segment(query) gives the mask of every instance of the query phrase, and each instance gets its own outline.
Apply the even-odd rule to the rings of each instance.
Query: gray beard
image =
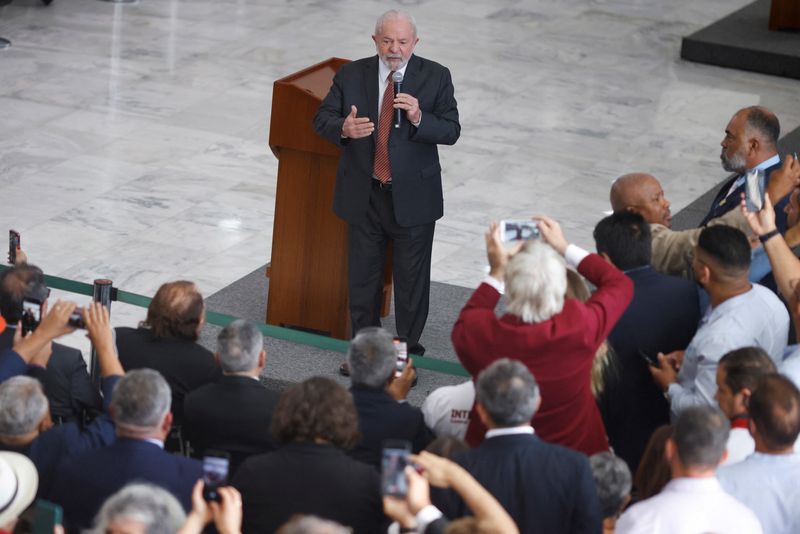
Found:
[[[744,157],[743,157],[738,154],[734,154],[731,158],[727,158],[723,152],[720,156],[722,166],[725,171],[732,172],[743,173],[746,169],[746,165]]]

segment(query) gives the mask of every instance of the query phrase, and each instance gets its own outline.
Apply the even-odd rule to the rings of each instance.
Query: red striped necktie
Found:
[[[393,71],[388,75],[386,87],[384,91],[383,98],[378,123],[378,130],[375,153],[373,172],[374,176],[383,184],[391,182],[391,168],[388,151],[388,142],[392,124],[394,92],[394,85],[392,82],[392,77]]]

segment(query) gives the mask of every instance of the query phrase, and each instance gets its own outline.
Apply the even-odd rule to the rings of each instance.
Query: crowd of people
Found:
[[[419,341],[427,315],[433,223],[442,213],[437,144],[454,144],[460,132],[449,70],[415,56],[407,82],[420,84],[419,99],[390,89],[388,67],[372,57],[342,68],[314,123],[319,133],[344,149],[335,209],[348,222],[351,310],[356,331],[347,351],[348,388],[327,377],[312,377],[278,392],[259,381],[268,363],[263,335],[257,324],[239,319],[221,329],[214,352],[197,343],[206,315],[202,295],[191,281],[175,281],[160,286],[138,328],[112,328],[107,308],[95,302],[78,311],[71,301],[50,302],[44,275],[19,251],[17,264],[0,273],[0,312],[7,326],[0,336],[0,532],[30,532],[45,515],[68,532],[139,533],[476,533],[800,533],[800,456],[797,452],[800,429],[800,261],[791,248],[800,244],[800,161],[778,157],[779,121],[766,107],[749,107],[736,112],[726,127],[721,154],[722,168],[733,173],[697,229],[673,230],[669,203],[657,178],[640,172],[619,176],[610,189],[612,213],[594,226],[595,253],[570,243],[556,220],[540,214],[531,240],[506,242],[497,223],[484,234],[490,272],[462,308],[451,334],[453,347],[470,380],[430,392],[420,408],[405,400],[417,377],[412,358],[399,370],[393,335],[377,326],[385,247],[393,239],[399,295],[398,326],[407,330],[410,353],[425,353]],[[372,67],[388,95],[382,113],[391,118],[391,98],[415,130],[405,157],[375,154],[362,139],[373,135],[374,122],[341,102],[362,96],[364,71]],[[406,15],[388,11],[376,25],[375,47],[401,72],[416,43],[416,28]],[[99,371],[94,382],[81,353],[54,341],[75,331],[77,313],[96,352]],[[376,179],[356,187],[350,181],[358,172]],[[754,178],[763,182],[763,196],[752,198]],[[413,36],[394,43],[388,30]],[[411,183],[425,185],[426,196],[410,190]],[[416,236],[404,223],[410,221],[424,230]],[[406,454],[388,461],[386,448]],[[40,306],[31,320],[30,302]]]

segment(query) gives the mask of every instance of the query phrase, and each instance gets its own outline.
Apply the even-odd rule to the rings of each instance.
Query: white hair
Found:
[[[513,256],[506,267],[505,274],[506,291],[509,301],[507,308],[508,312],[519,317],[523,322],[530,323],[542,322],[562,312],[567,284],[566,266],[563,258],[549,245],[536,241],[531,241],[524,246],[522,250]]]
[[[396,20],[398,19],[407,21],[411,26],[414,36],[417,37],[417,26],[414,17],[407,12],[395,10],[389,10],[384,13],[377,19],[375,27],[375,35],[379,35],[381,34],[384,23],[390,20]]]

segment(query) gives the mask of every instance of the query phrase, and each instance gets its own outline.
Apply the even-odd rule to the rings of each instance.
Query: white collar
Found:
[[[520,426],[511,427],[503,428],[497,428],[486,431],[485,438],[488,439],[494,437],[509,435],[533,435],[534,431],[533,427],[529,425],[524,425]]]

